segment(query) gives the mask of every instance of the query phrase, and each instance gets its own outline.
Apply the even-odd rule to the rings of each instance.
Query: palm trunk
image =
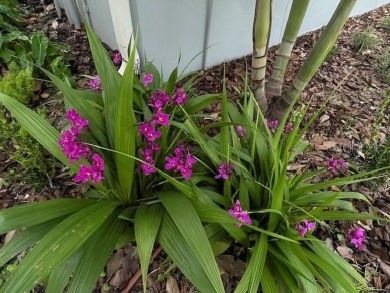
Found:
[[[253,53],[252,58],[251,81],[251,88],[253,92],[261,110],[265,114],[268,110],[268,104],[265,92],[265,77],[268,46],[271,26],[272,6],[272,0],[256,0],[256,4],[253,31]]]
[[[322,64],[324,61],[328,53],[331,49],[336,41],[349,15],[357,0],[342,0],[336,10],[307,59],[302,66],[293,82],[292,88],[284,92],[283,92],[281,97],[274,101],[271,106],[268,117],[271,119],[279,119],[284,116],[284,115],[294,99],[298,98],[308,83]]]
[[[282,94],[282,89],[284,78],[285,73],[291,53],[300,29],[302,23],[307,10],[308,5],[311,0],[294,0],[292,4],[289,16],[281,43],[279,48],[276,54],[276,58],[275,62],[271,76],[266,86],[266,92],[267,98],[273,98]]]

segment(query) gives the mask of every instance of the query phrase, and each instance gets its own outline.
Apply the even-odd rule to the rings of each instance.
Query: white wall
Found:
[[[176,66],[180,55],[181,57],[180,65],[182,69],[193,57],[202,52],[192,63],[187,70],[196,70],[250,54],[252,49],[252,28],[255,0],[129,0],[132,12],[133,26],[139,28],[139,52],[142,58],[146,55],[149,60],[153,60],[157,67],[163,66],[165,76]],[[312,0],[309,6],[307,14],[302,26],[301,34],[321,27],[327,23],[331,17],[340,0]],[[280,43],[292,0],[273,0],[273,25],[271,34],[270,45],[274,45]],[[350,15],[358,15],[390,2],[390,0],[359,0]],[[206,47],[210,48],[205,52]]]

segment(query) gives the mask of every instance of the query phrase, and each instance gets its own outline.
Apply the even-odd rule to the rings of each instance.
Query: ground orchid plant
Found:
[[[235,292],[265,292],[357,292],[367,287],[364,277],[349,264],[325,245],[316,235],[316,229],[330,231],[326,221],[345,220],[351,222],[351,227],[345,231],[345,240],[351,248],[358,250],[365,249],[365,231],[355,222],[376,217],[354,209],[351,200],[359,200],[371,205],[363,194],[342,190],[349,184],[365,180],[375,173],[354,173],[348,170],[348,164],[341,158],[328,158],[326,166],[315,170],[304,170],[300,174],[289,170],[289,165],[310,144],[303,139],[308,128],[315,120],[320,112],[316,113],[306,124],[302,123],[307,107],[303,107],[294,111],[290,110],[291,114],[279,120],[265,121],[251,93],[245,91],[244,98],[235,104],[227,99],[226,91],[222,96],[221,117],[210,117],[214,122],[202,128],[196,128],[190,117],[185,124],[185,130],[197,146],[194,153],[203,166],[199,171],[206,180],[198,182],[194,189],[201,200],[193,202],[202,221],[208,224],[219,238],[211,242],[213,250],[218,253],[229,247],[232,238],[238,243],[247,249],[247,267],[243,276],[236,287]],[[219,211],[219,206],[235,219],[235,230],[228,225],[229,221],[225,214]],[[211,129],[218,128],[218,135],[209,135]],[[339,191],[330,191],[330,187],[339,186]],[[319,182],[311,181],[315,177],[324,179]],[[209,213],[202,212],[208,206]]]
[[[49,72],[45,72],[64,95],[68,126],[59,131],[38,115],[12,98],[0,93],[0,101],[37,141],[70,169],[75,183],[85,185],[84,199],[60,199],[14,207],[0,212],[0,234],[19,229],[19,234],[0,249],[0,266],[27,249],[32,248],[2,288],[0,292],[27,292],[40,283],[47,287],[47,292],[62,292],[65,287],[67,292],[92,292],[111,252],[133,241],[137,244],[145,290],[149,261],[156,239],[172,259],[184,259],[192,261],[201,267],[201,271],[194,274],[202,277],[202,282],[220,292],[223,288],[218,269],[206,231],[189,199],[195,197],[191,187],[198,180],[193,178],[194,170],[199,163],[192,153],[192,147],[182,126],[187,118],[217,99],[219,95],[206,95],[193,97],[190,91],[192,79],[178,87],[178,68],[173,71],[167,82],[163,82],[157,69],[150,63],[146,63],[143,72],[136,74],[134,70],[135,48],[131,51],[129,62],[123,76],[118,73],[114,64],[119,62],[118,55],[111,60],[96,35],[88,28],[89,39],[98,75],[90,80],[88,90],[75,90]]]

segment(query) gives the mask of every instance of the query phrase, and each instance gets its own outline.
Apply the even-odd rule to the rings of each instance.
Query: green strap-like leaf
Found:
[[[196,212],[187,198],[180,193],[176,192],[167,192],[159,195],[162,202],[167,212],[165,213],[158,237],[159,242],[171,258],[189,280],[202,292],[224,292],[223,286],[215,259],[204,229]]]
[[[103,46],[98,36],[93,32],[92,28],[88,25],[86,25],[87,35],[88,33],[88,39],[95,64],[103,89],[103,93],[104,101],[106,126],[108,137],[110,144],[111,148],[114,148],[114,142],[115,118],[118,99],[118,92],[119,94],[121,76],[120,75],[113,64],[106,50]]]
[[[38,203],[34,203],[17,206],[0,211],[0,234],[13,230],[28,227],[46,222],[53,219],[81,210],[97,202],[93,200],[67,199],[55,199]]]
[[[175,84],[177,80],[178,72],[178,67],[176,67],[171,73],[167,82],[165,86],[165,92],[171,95],[174,92],[175,88]]]
[[[2,266],[12,258],[20,253],[26,249],[34,245],[38,241],[45,235],[60,222],[63,218],[62,217],[47,222],[30,227],[26,229],[16,236],[14,237],[0,249],[0,267]]]
[[[260,284],[261,279],[262,275],[263,269],[267,255],[267,250],[268,244],[267,235],[263,234],[257,239],[256,243],[249,261],[248,265],[242,278],[237,287],[235,292],[243,292],[256,293]]]
[[[109,146],[106,134],[105,126],[102,114],[99,110],[91,106],[89,102],[81,95],[79,90],[76,90],[72,88],[65,82],[53,74],[46,70],[41,69],[52,81],[61,91],[64,95],[65,103],[69,109],[70,108],[75,109],[85,119],[89,121],[89,126],[94,137],[100,144],[103,147],[107,147]],[[91,99],[92,95],[86,95]]]
[[[51,274],[46,289],[45,293],[59,293],[63,292],[76,268],[79,262],[81,256],[82,250],[79,250],[68,259],[59,265]]]
[[[116,151],[130,155],[130,156],[124,156],[118,153],[115,153],[115,161],[119,180],[124,196],[123,200],[133,202],[136,198],[130,198],[138,195],[136,194],[131,194],[132,187],[135,163],[134,159],[130,157],[135,155],[136,147],[136,139],[137,135],[136,120],[134,115],[133,104],[134,93],[133,89],[134,77],[134,63],[136,48],[135,45],[131,52],[128,65],[127,65],[120,85],[120,89],[117,102],[114,136],[115,140],[114,146]]]
[[[55,268],[74,254],[107,219],[113,211],[119,204],[118,202],[111,202],[101,201],[70,216],[59,224],[52,230],[42,238],[30,253],[25,257],[11,276],[0,290],[0,293],[19,292],[27,292],[35,287],[41,279],[49,275]]]
[[[134,222],[136,242],[137,244],[138,253],[140,260],[143,283],[143,289],[145,293],[146,291],[147,273],[154,243],[155,243],[158,232],[160,225],[164,212],[164,210],[162,206],[158,204],[154,204],[152,205],[140,205],[137,210]]]
[[[315,254],[324,259],[329,260],[336,265],[346,272],[364,287],[367,287],[367,283],[363,276],[345,260],[342,258],[337,254],[329,249],[324,243],[317,241],[311,241],[311,245]]]
[[[71,281],[67,292],[69,293],[92,292],[101,273],[104,269],[104,267],[111,253],[120,234],[123,230],[123,222],[118,219],[119,211],[116,211],[111,214],[104,224],[100,226],[96,232],[87,241],[83,247],[82,251],[82,255]]]

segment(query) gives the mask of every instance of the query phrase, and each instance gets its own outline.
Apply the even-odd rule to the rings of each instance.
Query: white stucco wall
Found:
[[[176,65],[181,54],[180,65],[182,69],[194,56],[203,51],[187,69],[194,70],[212,66],[221,62],[243,56],[251,53],[252,43],[252,28],[255,0],[129,0],[133,18],[133,26],[139,28],[139,52],[142,58],[145,53],[149,60],[153,60],[157,67],[162,66],[166,76]],[[321,27],[327,23],[338,4],[340,0],[312,0],[309,6],[307,14],[302,26],[301,34]],[[282,37],[292,0],[273,0],[273,24],[270,45],[278,44]],[[358,0],[350,16],[361,14],[390,2],[390,0]],[[210,47],[204,55],[204,47]]]

